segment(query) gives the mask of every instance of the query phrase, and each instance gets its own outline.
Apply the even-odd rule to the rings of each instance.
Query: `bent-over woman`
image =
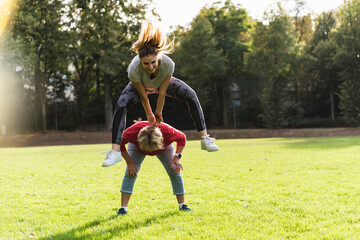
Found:
[[[146,155],[155,156],[160,160],[166,171],[170,179],[172,185],[173,193],[176,197],[179,206],[179,210],[184,211],[191,211],[185,203],[185,191],[182,177],[180,171],[184,169],[180,161],[182,152],[186,143],[186,138],[185,134],[167,124],[162,123],[157,127],[150,126],[149,122],[145,121],[141,121],[134,124],[124,131],[120,147],[121,153],[127,164],[126,170],[121,189],[121,207],[118,211],[118,215],[122,215],[127,214],[127,209],[128,203],[133,192],[134,185],[144,159]],[[174,151],[173,142],[177,142],[176,151]],[[126,149],[126,144],[128,144],[128,148]]]

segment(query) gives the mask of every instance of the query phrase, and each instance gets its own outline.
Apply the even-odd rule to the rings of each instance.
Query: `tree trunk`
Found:
[[[335,120],[334,105],[334,101],[332,92],[330,92],[330,96],[331,110],[331,119],[334,120]]]
[[[47,122],[46,113],[46,105],[45,94],[42,93],[45,91],[42,91],[41,102],[42,122],[42,132],[45,133],[46,133],[47,129],[47,127],[46,120]]]
[[[35,109],[36,121],[36,129],[40,129],[37,127],[39,127],[38,122],[42,121],[41,122],[41,129],[43,133],[46,133],[47,128],[46,123],[46,95],[45,90],[43,84],[43,78],[44,76],[40,68],[40,60],[38,59],[35,66],[34,83],[35,87],[36,111]],[[40,114],[41,112],[41,117],[39,116]],[[41,119],[40,121],[38,120]]]
[[[216,96],[215,100],[216,118],[216,122],[217,126],[223,125],[221,124],[223,123],[222,120],[223,120],[222,115],[223,112],[221,111],[223,106],[222,107],[221,94],[221,89],[219,89],[219,85],[217,83],[215,86],[215,96]]]
[[[35,109],[34,113],[35,117],[35,129],[38,131],[40,129],[39,124],[40,120],[39,119],[39,113],[41,112],[40,107],[41,99],[40,92],[41,87],[40,67],[40,63],[38,59],[35,65],[34,79],[34,83],[35,89],[34,88],[35,103]]]
[[[223,113],[222,115],[223,119],[223,124],[225,127],[229,127],[228,110],[228,103],[229,103],[228,99],[229,95],[229,91],[228,86],[223,86],[222,93],[222,97],[223,107],[222,105]]]
[[[100,74],[99,65],[99,61],[97,61],[96,66],[96,94],[97,94],[96,96],[99,101],[100,99]]]
[[[80,123],[81,125],[85,125],[86,123],[87,110],[87,106],[85,98],[85,95],[83,87],[82,87],[79,95],[78,96],[78,103],[77,101],[78,106],[78,110],[80,113]]]
[[[113,109],[111,95],[111,80],[109,75],[105,74],[104,79],[104,105],[105,123],[105,129],[107,130],[111,130],[112,128],[113,113]]]
[[[76,71],[78,76],[78,80],[75,83],[75,93],[76,97],[77,109],[79,116],[79,121],[80,125],[84,125],[86,122],[87,108],[86,99],[88,95],[88,91],[87,88],[88,84],[88,80],[87,69],[85,69],[86,64],[84,58],[81,59],[81,64],[78,64],[77,59],[76,59],[74,63]]]

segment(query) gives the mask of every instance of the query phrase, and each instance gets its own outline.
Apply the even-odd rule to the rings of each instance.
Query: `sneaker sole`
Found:
[[[110,164],[112,165],[104,164],[103,162],[102,167],[110,167],[116,164],[117,163],[113,164]]]
[[[128,215],[127,213],[121,213],[119,214],[118,212],[117,216],[121,216]]]
[[[110,167],[116,164],[116,163],[121,162],[121,161],[121,160],[114,163],[107,163],[103,162],[102,165],[102,167]]]
[[[206,151],[210,152],[215,152],[220,150],[218,149],[211,149]]]

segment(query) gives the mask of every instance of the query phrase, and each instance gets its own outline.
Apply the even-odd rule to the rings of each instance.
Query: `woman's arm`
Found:
[[[150,103],[145,91],[145,88],[141,82],[132,82],[132,83],[136,90],[139,96],[140,96],[141,102],[145,111],[147,119],[151,126],[154,126],[155,124],[155,117],[151,109]]]
[[[122,157],[124,158],[127,164],[128,170],[128,175],[131,177],[135,177],[137,174],[138,169],[135,163],[133,162],[126,149],[124,150],[126,151],[121,152]]]
[[[130,142],[130,140],[134,135],[133,136],[130,132],[130,129],[133,129],[135,125],[133,125],[124,131],[120,145],[120,149],[122,157],[124,158],[127,164],[128,169],[128,174],[130,177],[134,177],[138,174],[137,173],[138,170],[136,165],[132,160],[126,149],[126,144]]]
[[[174,156],[171,163],[170,168],[173,168],[173,166],[176,173],[180,173],[180,170],[183,170],[183,167],[181,163],[179,158],[178,157],[174,155]],[[184,146],[177,146],[176,153],[180,153],[181,154],[184,148]]]
[[[172,76],[170,74],[169,76],[165,78],[163,82],[160,84],[158,97],[156,110],[156,114],[159,116],[163,115],[162,114],[163,108],[165,101],[166,92],[170,81]],[[162,117],[158,119],[155,120],[159,123],[164,120],[162,118]]]
[[[174,129],[173,135],[174,139],[177,143],[176,149],[176,153],[177,153],[181,154],[185,146],[186,142],[186,135],[180,131]],[[175,155],[174,154],[170,167],[172,168],[173,166],[176,173],[180,173],[181,170],[183,170],[183,167],[181,163],[179,158]]]

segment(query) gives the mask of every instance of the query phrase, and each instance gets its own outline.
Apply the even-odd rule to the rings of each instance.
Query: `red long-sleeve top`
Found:
[[[143,151],[145,150],[140,149],[139,145],[137,141],[137,137],[139,132],[143,127],[151,125],[146,121],[142,121],[134,124],[128,128],[123,132],[122,138],[120,146],[120,151],[122,152],[126,151],[126,149],[125,145],[130,142],[131,143],[135,144],[139,151],[147,155],[151,155],[152,156],[156,155],[162,151],[164,150],[162,149],[151,152]],[[177,142],[177,147],[181,146],[185,146],[186,142],[186,135],[180,131],[165,123],[161,123],[159,127],[160,130],[163,136],[163,138],[164,148],[174,142]]]

